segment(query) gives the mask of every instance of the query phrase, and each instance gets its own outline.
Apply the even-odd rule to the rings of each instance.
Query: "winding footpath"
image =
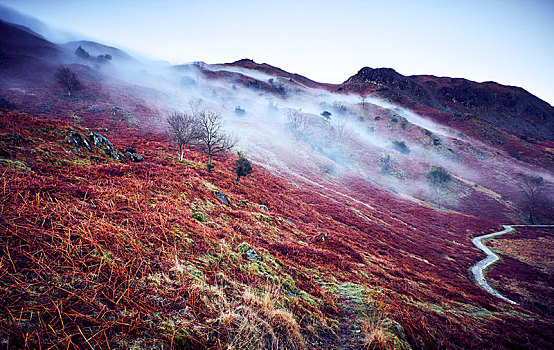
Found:
[[[491,294],[512,304],[517,305],[517,303],[505,297],[491,287],[484,278],[484,270],[499,259],[499,257],[483,244],[482,240],[494,237],[513,231],[513,227],[554,227],[554,225],[503,225],[504,230],[480,236],[476,237],[471,240],[474,245],[485,253],[488,256],[474,265],[471,270],[478,284]]]

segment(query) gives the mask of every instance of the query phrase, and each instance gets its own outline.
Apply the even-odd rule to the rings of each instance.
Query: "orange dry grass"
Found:
[[[300,327],[292,314],[288,310],[276,308],[277,295],[274,289],[266,289],[265,295],[261,297],[251,289],[244,290],[240,304],[233,306],[225,311],[216,321],[220,323],[229,333],[229,349],[304,349],[306,345],[300,332]]]
[[[464,348],[477,342],[485,346],[504,334],[503,324],[483,321],[475,325],[466,320],[467,315],[440,314],[413,305],[415,301],[434,305],[464,302],[495,309],[490,299],[466,278],[466,268],[479,257],[468,242],[466,235],[492,227],[490,222],[435,211],[393,198],[354,180],[347,189],[336,186],[329,191],[300,181],[303,189],[256,166],[253,176],[237,184],[233,182],[234,157],[217,158],[216,169],[210,173],[199,162],[205,157],[191,151],[187,163],[175,162],[164,143],[127,138],[124,133],[112,143],[135,146],[147,159],[141,164],[122,164],[106,158],[96,149],[79,157],[66,149],[70,147],[64,139],[68,128],[85,132],[66,123],[40,121],[18,113],[1,113],[0,120],[0,147],[29,170],[2,166],[0,191],[0,334],[12,348],[181,348],[214,349],[250,347],[303,348],[313,339],[330,349],[337,345],[327,324],[336,324],[343,316],[359,317],[353,313],[345,315],[333,288],[343,283],[353,283],[383,295],[379,302],[387,305],[387,315],[402,325],[409,343],[433,349],[444,339]],[[263,273],[235,249],[245,241],[263,256]],[[222,205],[213,193],[215,187],[226,194],[231,204]],[[201,211],[208,220],[200,223],[190,215]],[[523,329],[523,323],[509,318],[511,328]],[[514,331],[502,340],[511,341],[519,334]],[[521,342],[535,333],[521,332]],[[274,289],[256,294],[270,283]],[[377,326],[374,341],[381,339]],[[269,211],[262,210],[258,204],[269,206]],[[373,210],[363,204],[370,200]]]

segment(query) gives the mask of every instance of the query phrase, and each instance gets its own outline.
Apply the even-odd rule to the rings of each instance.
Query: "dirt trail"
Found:
[[[518,305],[517,303],[503,296],[489,285],[485,279],[484,274],[484,270],[499,259],[499,257],[483,244],[482,240],[494,237],[513,231],[513,227],[554,227],[554,225],[503,225],[504,230],[476,237],[471,240],[473,244],[487,255],[486,259],[481,260],[474,265],[471,270],[478,284],[491,294],[506,301],[511,304]]]

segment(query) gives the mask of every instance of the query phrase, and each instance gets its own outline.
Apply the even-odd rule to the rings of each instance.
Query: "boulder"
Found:
[[[215,196],[219,199],[218,200],[224,204],[229,205],[229,201],[228,200],[223,192],[217,191],[219,192],[215,192]]]
[[[125,149],[125,156],[129,161],[134,162],[142,162],[144,159],[144,157],[136,152],[134,148],[129,148]]]
[[[51,105],[48,103],[44,103],[36,106],[37,109],[41,111],[48,112],[51,110]]]
[[[252,261],[259,260],[261,261],[262,259],[260,255],[252,248],[250,248],[245,252],[245,256],[247,259]]]
[[[92,150],[92,148],[86,138],[81,134],[77,132],[73,131],[69,131],[67,138],[67,142],[75,148],[80,149],[78,148],[83,148],[83,147],[90,151]]]
[[[91,129],[87,129],[88,133],[89,140],[96,146],[104,151],[107,156],[119,161],[122,161],[123,159],[122,155],[116,151],[113,147],[113,145],[107,138],[100,134],[90,130]]]
[[[113,150],[113,145],[107,138],[100,134],[90,130],[91,129],[85,129],[89,132],[88,136],[92,143],[96,146],[100,148],[107,148]]]

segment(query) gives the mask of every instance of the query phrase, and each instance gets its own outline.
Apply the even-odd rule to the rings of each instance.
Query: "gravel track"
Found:
[[[489,293],[511,304],[518,305],[517,303],[503,296],[489,285],[485,279],[484,274],[484,270],[500,258],[482,243],[483,240],[504,234],[513,231],[515,227],[554,227],[554,225],[503,225],[504,230],[476,237],[471,240],[474,245],[485,253],[487,257],[481,260],[474,265],[473,265],[471,270],[478,284]]]

